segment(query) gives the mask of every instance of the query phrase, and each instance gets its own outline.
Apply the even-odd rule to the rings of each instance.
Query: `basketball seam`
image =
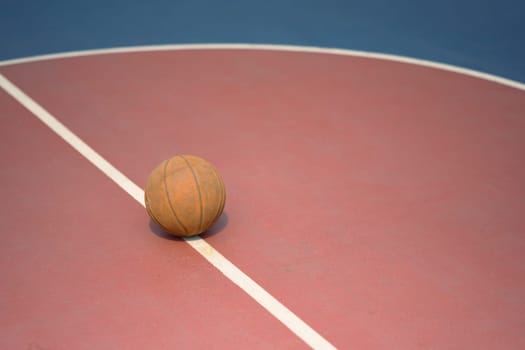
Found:
[[[213,172],[216,177],[218,183],[219,183],[221,191],[221,203],[219,204],[217,212],[213,220],[210,222],[212,226],[216,221],[217,221],[221,214],[224,208],[225,200],[225,191],[224,184],[221,177],[220,176],[214,167],[212,167]]]
[[[185,157],[181,155],[181,158],[185,161],[189,168],[192,174],[194,181],[196,185],[198,194],[200,210],[200,215],[199,224],[198,228],[197,233],[201,233],[202,226],[203,222],[203,206],[201,190],[199,182],[197,178],[197,176],[193,168],[189,162]]]
[[[188,235],[188,231],[187,229],[184,225],[179,219],[176,214],[169,195],[167,181],[167,169],[168,165],[171,160],[170,158],[169,160],[167,160],[164,166],[163,176],[165,193],[169,206],[174,217],[176,221],[183,229],[186,235],[187,233]]]
[[[169,232],[170,230],[167,228],[162,224],[159,221],[151,211],[146,207],[147,211],[154,223],[158,225],[159,227],[165,231]]]

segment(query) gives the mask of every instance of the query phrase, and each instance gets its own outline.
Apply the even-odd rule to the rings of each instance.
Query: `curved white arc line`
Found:
[[[105,54],[128,53],[141,52],[164,51],[195,50],[255,50],[308,53],[328,54],[357,57],[376,59],[396,62],[417,65],[461,74],[485,80],[521,90],[525,92],[525,83],[523,83],[491,74],[478,71],[453,65],[426,60],[391,54],[346,49],[288,45],[268,44],[222,43],[218,44],[204,44],[182,44],[141,46],[119,47],[66,52],[34,56],[0,61],[0,67],[5,66],[26,63],[48,60],[86,56]]]

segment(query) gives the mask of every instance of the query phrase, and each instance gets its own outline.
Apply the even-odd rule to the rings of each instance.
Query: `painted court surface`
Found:
[[[176,154],[195,154],[212,162],[222,174],[228,191],[224,217],[202,238],[312,328],[326,343],[342,349],[525,349],[525,266],[522,259],[525,248],[525,90],[452,72],[391,61],[328,54],[256,50],[180,50],[91,55],[0,66],[0,73],[79,137],[142,189],[149,173],[159,162]],[[153,225],[141,205],[22,106],[5,88],[0,91],[1,178],[0,243],[0,349],[176,349],[180,348],[299,349],[308,347],[304,334],[296,334],[182,240],[170,238]]]

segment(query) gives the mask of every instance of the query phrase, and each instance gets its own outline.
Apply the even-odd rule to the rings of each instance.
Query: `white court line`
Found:
[[[203,238],[197,237],[185,238],[185,241],[235,284],[243,290],[307,344],[314,349],[335,349],[335,347],[274,297],[210,245]],[[31,112],[40,120],[77,151],[141,204],[144,207],[144,191],[122,173],[41,106],[0,73],[0,87]]]
[[[208,50],[256,50],[290,52],[326,54],[376,59],[422,66],[456,73],[473,77],[493,82],[525,91],[525,84],[520,82],[490,74],[470,69],[443,63],[391,54],[390,54],[335,48],[329,48],[288,45],[265,44],[228,43],[218,44],[184,44],[119,47],[67,52],[34,56],[0,61],[0,67],[3,66],[47,60],[106,54],[163,51]]]

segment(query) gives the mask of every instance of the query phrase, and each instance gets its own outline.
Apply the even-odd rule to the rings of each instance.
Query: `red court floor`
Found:
[[[227,206],[219,224],[203,238],[338,349],[524,349],[525,320],[525,91],[460,74],[398,62],[325,54],[247,50],[191,50],[111,54],[57,59],[2,66],[0,72],[142,188],[150,171],[161,161],[176,154],[195,154],[212,162],[222,174],[227,188]],[[144,208],[4,91],[0,91],[1,178],[0,255],[0,349],[180,349],[184,348],[251,349],[300,349],[308,346],[183,241],[167,237],[151,224]]]

